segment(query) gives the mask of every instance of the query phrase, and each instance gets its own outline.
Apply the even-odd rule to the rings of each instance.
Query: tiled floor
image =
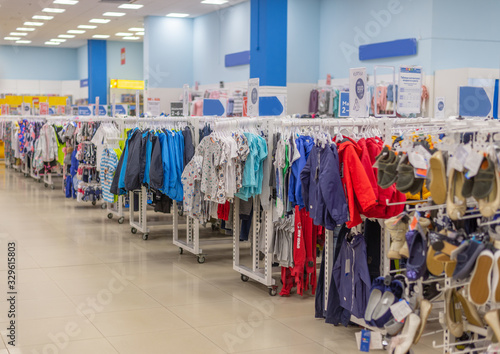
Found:
[[[61,191],[49,189],[0,164],[0,318],[0,354],[85,353],[101,354],[116,353],[224,353],[239,352],[279,354],[310,353],[357,353],[354,334],[359,328],[334,327],[314,318],[314,297],[293,295],[288,298],[270,297],[266,288],[254,282],[243,283],[232,267],[232,253],[230,245],[208,247],[206,264],[198,264],[195,257],[189,254],[179,255],[177,247],[172,245],[171,216],[153,215],[155,220],[164,220],[166,227],[152,227],[149,241],[143,241],[139,235],[132,235],[128,224],[119,225],[115,219],[108,220],[104,211],[97,207],[65,199]],[[5,301],[7,272],[6,241],[17,242],[18,323],[16,348],[6,346],[7,310],[9,305]],[[431,353],[432,340],[439,339],[439,335],[425,337],[413,351],[417,353]]]

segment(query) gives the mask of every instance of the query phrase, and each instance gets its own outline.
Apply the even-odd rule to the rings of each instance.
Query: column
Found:
[[[89,102],[90,104],[95,103],[95,98],[99,97],[100,104],[107,104],[108,91],[107,72],[107,44],[105,40],[88,40],[88,81]]]

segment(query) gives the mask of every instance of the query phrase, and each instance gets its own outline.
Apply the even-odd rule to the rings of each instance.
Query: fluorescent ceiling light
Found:
[[[181,13],[170,13],[165,16],[170,17],[176,17],[181,18],[190,16],[188,15],[190,14]]]
[[[61,43],[48,41],[44,43],[47,45],[61,45],[59,44]]]
[[[21,37],[4,37],[4,40],[14,41],[21,40]]]
[[[24,25],[27,26],[42,26],[45,24],[41,22],[24,22]]]
[[[62,39],[56,38],[57,39],[52,39],[49,41],[53,42],[57,42],[62,43],[67,41],[66,39]]]
[[[17,32],[18,31],[28,32],[35,31],[35,28],[21,27],[16,28]]]
[[[136,40],[140,39],[140,37],[128,36],[127,37],[123,37],[123,39],[128,40]]]
[[[75,38],[75,35],[66,34],[62,34],[57,36],[60,38]]]
[[[227,1],[229,0],[205,0],[201,1],[202,4],[206,4],[221,5],[229,2]]]
[[[110,37],[110,35],[93,35],[93,38],[106,39]]]
[[[87,31],[81,30],[68,30],[67,33],[74,34],[82,34],[86,32]]]
[[[136,32],[135,35],[140,36],[144,36],[145,32]]]
[[[144,32],[144,28],[132,27],[134,28],[129,28],[128,30],[132,32]]]
[[[145,5],[137,4],[121,4],[123,5],[118,6],[118,8],[125,9],[132,9],[136,10],[141,8]]]
[[[17,41],[16,42],[16,43],[21,44],[29,44],[33,41],[29,40],[19,40]]]
[[[33,19],[40,20],[51,20],[55,17],[53,16],[39,15],[35,15],[31,18]]]
[[[78,3],[78,0],[54,0],[54,4],[70,5],[74,5]]]
[[[95,29],[98,27],[94,25],[79,25],[78,28],[83,29]]]
[[[11,32],[10,35],[13,36],[27,36],[27,33],[17,32]]]
[[[55,13],[62,13],[66,11],[65,9],[55,8],[46,8],[42,9],[42,12]]]
[[[92,19],[88,22],[93,23],[100,23],[104,24],[110,22],[110,19]]]
[[[125,15],[126,15],[126,13],[118,12],[106,12],[102,14],[104,15],[102,16],[117,17],[121,17]]]
[[[127,36],[131,36],[134,34],[132,33],[120,32],[115,34],[117,35],[115,36],[121,36],[125,37]]]

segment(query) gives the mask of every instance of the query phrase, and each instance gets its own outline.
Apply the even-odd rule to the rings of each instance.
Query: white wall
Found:
[[[20,80],[0,79],[0,94],[29,95],[72,95],[74,100],[75,99],[87,98],[88,94],[88,87],[80,88],[80,80],[67,80],[63,81],[51,80]]]

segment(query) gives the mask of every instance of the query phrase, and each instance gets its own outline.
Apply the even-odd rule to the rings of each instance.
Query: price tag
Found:
[[[468,171],[466,174],[466,178],[470,179],[471,178],[477,175],[478,172],[482,162],[483,162],[483,155],[480,153],[475,152],[471,152],[467,157],[467,158],[464,164],[464,168],[468,169]]]
[[[412,310],[406,301],[402,300],[401,300],[389,307],[396,321],[401,322],[410,314],[413,312]]]
[[[462,167],[459,171],[463,171],[463,167],[466,161],[468,156],[471,152],[472,151],[470,145],[460,145],[457,149],[453,156]]]
[[[412,152],[408,154],[410,164],[415,168],[420,169],[427,169],[427,163],[424,156],[416,151]]]

